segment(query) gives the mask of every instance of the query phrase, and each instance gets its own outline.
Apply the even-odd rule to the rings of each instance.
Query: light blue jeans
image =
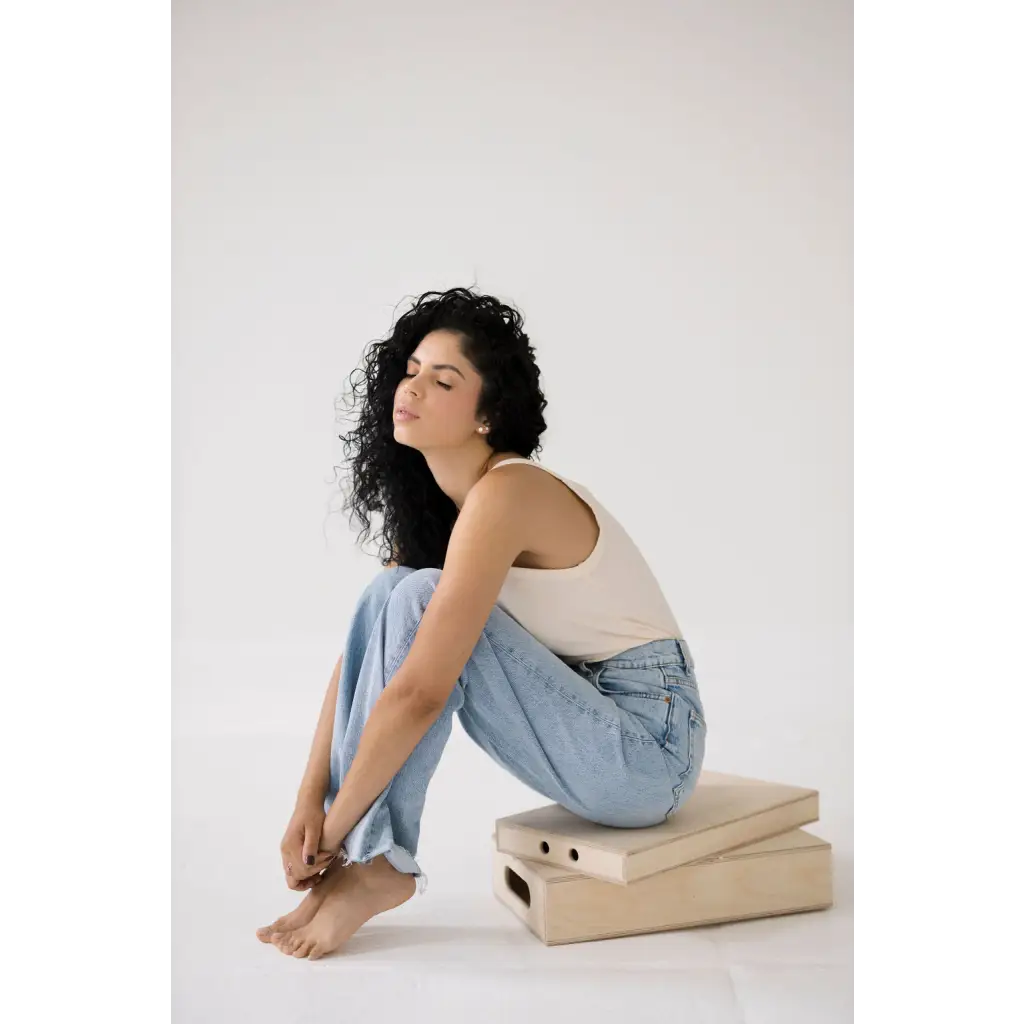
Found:
[[[455,713],[471,739],[528,787],[586,820],[617,828],[647,827],[667,820],[694,790],[703,764],[707,726],[687,641],[665,638],[636,646],[607,659],[569,665],[496,604],[444,708],[397,773],[344,839],[339,860],[366,863],[382,853],[400,871],[416,875],[418,892],[426,891],[426,878],[415,858],[426,791],[450,735]],[[324,809],[328,811],[352,762],[373,704],[405,658],[442,571],[398,566],[380,570],[361,595],[351,622],[342,661],[332,743],[330,781]]]

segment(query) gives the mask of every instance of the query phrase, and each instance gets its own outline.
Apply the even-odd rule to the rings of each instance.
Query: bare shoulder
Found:
[[[558,513],[559,506],[573,508],[577,503],[574,492],[557,476],[536,464],[517,462],[498,466],[489,471],[478,483],[490,483],[492,493],[509,495],[514,500],[529,500],[531,509],[537,511],[539,521]]]
[[[487,500],[513,502],[523,500],[524,496],[537,496],[543,493],[554,478],[548,473],[537,466],[522,462],[515,462],[496,466],[485,473],[470,492]]]
[[[517,462],[503,465],[490,469],[472,487],[467,498],[465,508],[471,507],[493,522],[515,523],[515,532],[522,539],[536,537],[536,527],[543,519],[544,505],[550,506],[550,500],[544,498],[550,475],[535,466]]]
[[[482,502],[504,504],[515,504],[523,501],[526,496],[537,493],[543,482],[540,478],[548,476],[544,471],[523,463],[509,463],[489,470],[471,487],[470,494],[475,503]]]
[[[562,568],[577,564],[586,558],[596,543],[598,529],[595,515],[583,499],[557,476],[536,465],[517,462],[495,467],[477,484],[489,483],[485,492],[489,500],[514,508],[522,529],[523,548],[517,564],[527,568]]]

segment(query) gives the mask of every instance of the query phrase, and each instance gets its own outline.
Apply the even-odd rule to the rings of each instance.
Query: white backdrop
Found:
[[[368,341],[385,336],[413,294],[469,283],[518,306],[537,353],[549,406],[542,461],[591,488],[631,532],[659,578],[692,649],[709,723],[706,767],[819,788],[823,816],[815,831],[845,848],[852,835],[852,13],[843,2],[555,3],[193,3],[174,5],[174,705],[176,800],[193,799],[203,785],[256,786],[269,799],[252,805],[269,864],[302,771],[317,714],[355,599],[380,565],[355,545],[334,477],[342,456],[333,404]],[[547,802],[490,764],[457,725],[428,797],[420,848],[431,879],[457,846],[487,847],[493,817]]]

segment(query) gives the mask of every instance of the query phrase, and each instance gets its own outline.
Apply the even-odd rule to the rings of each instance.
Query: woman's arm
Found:
[[[321,710],[306,768],[299,787],[298,800],[308,798],[322,802],[330,782],[330,757],[339,682],[343,653],[339,658],[331,677]],[[391,560],[385,568],[397,567],[399,563]]]
[[[402,767],[442,711],[442,707],[424,701],[418,688],[411,683],[401,664],[373,704],[362,731],[354,758],[325,817],[320,840],[320,849],[338,854],[347,836]]]
[[[491,473],[475,484],[453,529],[441,575],[424,610],[410,648],[374,702],[363,728],[354,757],[325,818],[321,835],[321,849],[338,853],[345,839],[397,773],[432,726],[444,712],[495,605],[511,564],[525,546],[529,523],[522,511],[521,485],[512,477],[501,478]]]
[[[297,802],[306,799],[323,802],[330,780],[330,757],[339,681],[343,657],[342,653],[336,664],[325,695],[306,768],[299,789]]]

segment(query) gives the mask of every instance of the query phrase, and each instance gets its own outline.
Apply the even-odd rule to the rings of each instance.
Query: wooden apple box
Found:
[[[695,926],[828,908],[832,905],[831,844],[799,828],[701,861],[684,864],[623,885],[610,883],[557,865],[520,858],[498,850],[494,833],[492,882],[495,896],[547,945],[561,944],[686,928]]]
[[[797,829],[802,825],[819,820],[818,791],[704,769],[692,794],[665,822],[646,828],[616,828],[589,822],[555,803],[497,819],[495,829],[496,851],[518,858],[524,858],[622,887],[673,869]]]

